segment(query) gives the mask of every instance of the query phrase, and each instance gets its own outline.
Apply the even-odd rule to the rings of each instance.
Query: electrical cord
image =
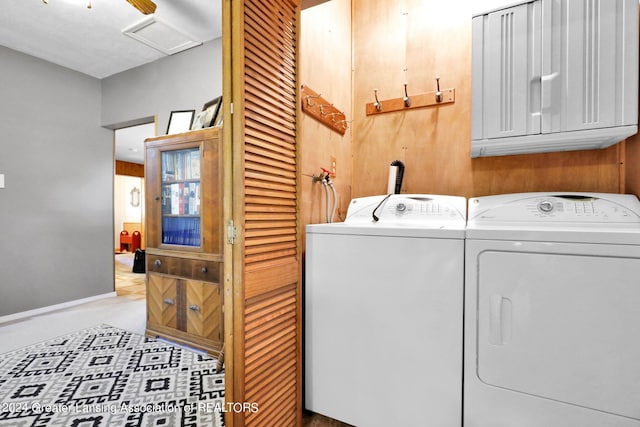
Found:
[[[372,213],[373,222],[378,222],[379,220],[379,218],[376,214],[377,211],[388,198],[393,194],[389,194],[385,197],[384,197],[374,209]]]

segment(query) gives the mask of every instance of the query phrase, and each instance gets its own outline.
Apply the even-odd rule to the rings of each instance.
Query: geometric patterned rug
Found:
[[[106,325],[101,325],[0,355],[0,427],[34,426],[107,427],[115,426],[132,427],[224,426],[224,372],[216,373],[217,360],[183,348]]]

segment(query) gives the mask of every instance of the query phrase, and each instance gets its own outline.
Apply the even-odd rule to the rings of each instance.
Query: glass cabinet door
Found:
[[[161,157],[162,214],[161,231],[161,243],[164,244],[201,247],[201,185],[200,181],[201,159],[201,151],[199,147],[189,148],[162,152]]]

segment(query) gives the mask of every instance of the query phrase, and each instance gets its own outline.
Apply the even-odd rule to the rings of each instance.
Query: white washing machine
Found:
[[[640,427],[640,204],[635,196],[611,194],[561,193],[524,193],[470,199],[466,246],[465,300],[464,427]]]
[[[344,223],[308,225],[306,229],[305,330],[305,405],[308,410],[360,427],[461,426],[463,280],[466,201],[463,197],[427,195],[393,195],[353,199]]]

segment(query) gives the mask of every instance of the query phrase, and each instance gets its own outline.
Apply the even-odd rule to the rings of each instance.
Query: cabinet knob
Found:
[[[156,196],[155,199],[156,201],[160,201],[160,197],[158,196]]]
[[[198,305],[194,304],[193,304],[189,306],[189,309],[196,312],[200,311],[200,307]]]
[[[174,300],[168,298],[163,300],[164,304],[169,305],[173,305],[175,304]]]
[[[202,273],[207,273],[208,270],[207,267],[202,267],[201,270]]]
[[[157,268],[161,267],[162,263],[160,259],[156,259],[154,263],[155,267]]]

